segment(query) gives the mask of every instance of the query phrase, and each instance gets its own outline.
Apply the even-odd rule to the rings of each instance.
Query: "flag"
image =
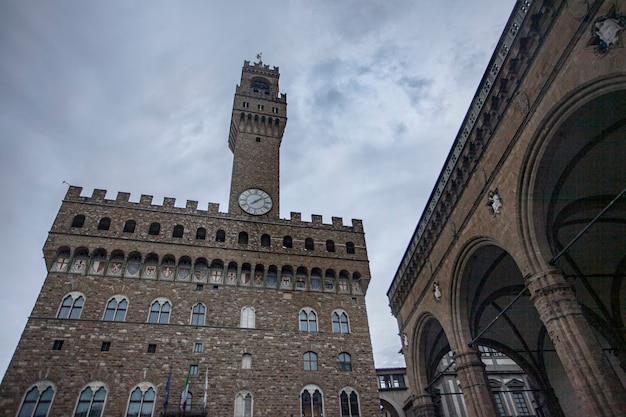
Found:
[[[191,369],[189,369],[183,389],[181,396],[181,411],[185,411],[186,410],[186,406],[188,394],[189,382],[189,378]]]
[[[166,409],[168,404],[170,387],[171,376],[172,370],[170,365],[169,373],[166,384],[165,389],[165,396],[163,406],[164,409]]]
[[[203,409],[206,410],[207,405],[207,401],[208,383],[208,366],[206,367],[205,378],[204,392],[203,405]]]

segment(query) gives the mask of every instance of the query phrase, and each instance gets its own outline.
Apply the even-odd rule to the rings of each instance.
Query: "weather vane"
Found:
[[[262,64],[262,52],[259,52],[256,56],[257,60],[258,58],[258,63],[261,64]]]

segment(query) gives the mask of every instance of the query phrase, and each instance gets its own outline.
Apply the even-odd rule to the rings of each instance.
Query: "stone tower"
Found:
[[[69,187],[43,249],[48,274],[0,388],[0,416],[32,417],[36,416],[181,416],[182,393],[187,391],[184,416],[258,416],[377,416],[380,412],[365,300],[370,274],[362,221],[354,220],[347,226],[336,216],[327,224],[318,214],[303,222],[301,214],[293,211],[289,219],[279,219],[278,152],[286,120],[286,97],[278,94],[278,69],[245,62],[235,98],[229,143],[235,155],[229,212],[220,212],[218,203],[201,210],[196,201],[187,201],[185,207],[177,207],[172,197],[154,205],[150,195],[141,195],[138,202],[131,202],[129,193],[119,193],[111,200],[105,190],[94,190],[90,196],[82,196],[82,187]]]
[[[234,155],[229,204],[229,214],[247,214],[276,220],[279,215],[279,151],[287,119],[286,114],[286,94],[279,94],[279,67],[270,68],[260,62],[252,64],[245,60],[240,83],[237,87],[234,99],[229,138],[229,146]]]

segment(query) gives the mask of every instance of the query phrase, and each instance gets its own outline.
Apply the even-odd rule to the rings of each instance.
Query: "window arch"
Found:
[[[355,254],[355,247],[354,243],[349,241],[350,242],[346,242],[346,252],[349,254]]]
[[[104,321],[113,321],[122,322],[124,321],[128,306],[128,301],[126,297],[122,295],[115,295],[108,301],[105,310],[103,318]]]
[[[358,395],[354,389],[349,387],[347,387],[342,389],[340,395],[341,413],[341,417],[357,417],[360,415],[359,410],[359,404]]]
[[[332,313],[332,323],[333,333],[350,333],[348,316],[346,312],[342,310],[337,310]]]
[[[126,221],[124,227],[123,232],[128,233],[134,233],[136,225],[136,221],[131,219]]]
[[[242,366],[241,364],[242,369],[251,369],[252,365],[252,355],[248,353],[244,353],[243,355],[242,353]]]
[[[149,235],[159,235],[160,233],[160,223],[156,222],[154,222],[150,224],[148,232]]]
[[[216,233],[216,239],[215,237],[216,242],[225,242],[225,231],[221,229],[218,229]]]
[[[160,298],[152,302],[148,319],[148,323],[168,324],[171,310],[171,304],[168,299]]]
[[[335,252],[335,245],[333,240],[327,240],[326,243],[326,251],[329,252]]]
[[[314,242],[312,238],[306,238],[305,241],[305,250],[310,251],[314,250]]]
[[[199,326],[203,326],[205,321],[205,316],[206,308],[203,304],[199,303],[198,303],[193,306],[192,310],[191,325]]]
[[[238,238],[238,243],[243,245],[247,245],[248,243],[248,233],[243,231],[239,233]]]
[[[150,385],[144,383],[134,388],[131,392],[127,410],[126,417],[151,417],[153,413],[156,396],[155,388]]]
[[[206,238],[206,229],[203,227],[199,227],[196,232],[196,240],[205,240]]]
[[[250,306],[244,306],[241,311],[241,315],[240,328],[255,328],[255,309]]]
[[[49,410],[54,397],[55,391],[54,387],[51,382],[45,381],[40,381],[30,388],[26,393],[24,397],[17,417],[47,417]]]
[[[111,222],[111,219],[108,217],[104,217],[100,219],[98,225],[98,230],[109,230]]]
[[[184,230],[184,226],[180,225],[175,225],[173,229],[172,237],[175,238],[182,238],[183,236]]]
[[[324,415],[323,408],[323,395],[321,390],[318,386],[314,385],[306,385],[302,391],[300,396],[301,402],[301,416],[306,417],[321,417]]]
[[[236,394],[235,399],[234,413],[234,417],[252,417],[253,413],[253,399],[252,394],[248,391],[241,391]]]
[[[271,245],[271,240],[270,235],[266,234],[262,234],[261,239],[261,246],[264,247],[270,247]]]
[[[62,319],[79,319],[84,303],[85,299],[83,294],[79,292],[72,292],[67,295],[64,298],[57,314],[57,318]]]
[[[304,353],[303,358],[303,369],[306,371],[317,371],[318,367],[318,357],[317,353],[310,351]]]
[[[339,361],[339,370],[342,371],[352,371],[351,359],[351,355],[349,353],[345,352],[341,352],[338,357]]]
[[[84,224],[85,220],[85,215],[81,214],[74,216],[71,226],[73,228],[82,228]]]
[[[306,308],[301,309],[299,315],[299,320],[300,326],[299,324],[300,331],[309,332],[318,332],[317,319],[317,315],[315,311],[308,307],[304,307]]]
[[[80,393],[74,415],[74,417],[101,417],[103,412],[105,402],[107,394],[106,390],[102,383],[93,383],[88,386]]]
[[[283,241],[283,245],[282,243],[283,248],[292,248],[293,244],[291,236],[284,236]]]

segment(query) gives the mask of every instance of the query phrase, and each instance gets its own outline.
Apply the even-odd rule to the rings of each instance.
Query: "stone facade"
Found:
[[[625,199],[626,171],[622,160],[626,152],[626,51],[623,47],[626,3],[622,1],[525,1],[517,2],[489,64],[387,294],[402,335],[413,404],[406,416],[438,416],[427,391],[436,375],[441,356],[452,350],[469,417],[498,415],[493,393],[478,355],[478,345],[496,349],[514,360],[525,371],[541,416],[626,416],[626,352],[624,273]]]
[[[134,410],[144,407],[147,415],[177,414],[185,380],[188,376],[191,406],[185,415],[242,416],[342,415],[341,398],[358,398],[359,416],[378,416],[380,412],[365,301],[370,274],[362,221],[354,219],[349,227],[339,217],[327,224],[317,215],[305,222],[297,212],[288,220],[279,220],[275,210],[261,217],[231,208],[228,213],[220,212],[217,203],[202,211],[193,200],[178,208],[173,198],[165,198],[161,205],[153,205],[151,196],[143,195],[133,203],[128,193],[118,193],[115,199],[107,199],[105,190],[95,190],[90,197],[81,196],[81,187],[69,187],[43,249],[48,274],[0,388],[0,416],[14,416],[29,408],[48,407],[47,416],[72,416],[82,407],[103,408],[102,416],[138,415]],[[233,184],[261,188],[248,173],[234,172]],[[278,208],[278,184],[267,189]],[[237,158],[242,139],[230,137]],[[244,73],[258,67],[265,72],[265,65],[245,63]],[[208,376],[207,405],[203,407],[205,372]],[[316,361],[304,361],[306,353],[315,352]],[[272,147],[275,165],[278,170],[278,147]],[[107,394],[100,403],[96,394],[103,387]],[[167,410],[163,409],[166,392],[170,392]],[[277,94],[277,70],[272,95]],[[237,196],[240,191],[235,185],[230,194]],[[311,400],[321,397],[321,405]]]

